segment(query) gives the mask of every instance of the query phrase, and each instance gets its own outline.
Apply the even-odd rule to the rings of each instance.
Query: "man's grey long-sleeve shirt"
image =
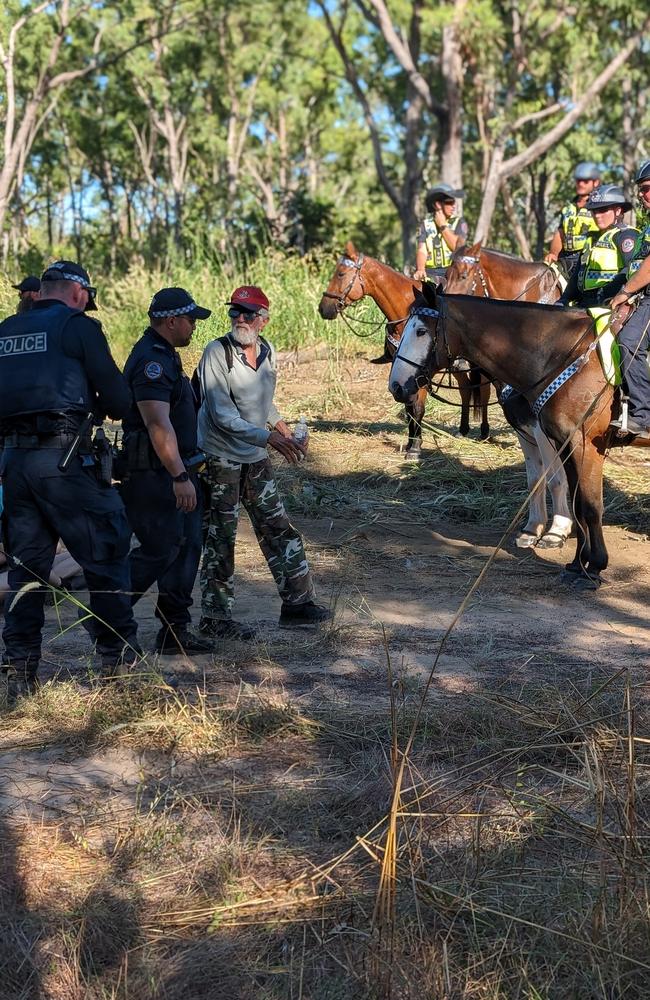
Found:
[[[198,446],[209,455],[241,463],[251,463],[263,460],[268,456],[266,447],[270,432],[267,425],[274,427],[282,417],[272,402],[277,380],[275,352],[272,346],[258,341],[257,369],[251,368],[239,346],[230,336],[233,352],[233,366],[229,372],[225,349],[217,339],[206,346],[198,367],[202,401],[198,419]]]

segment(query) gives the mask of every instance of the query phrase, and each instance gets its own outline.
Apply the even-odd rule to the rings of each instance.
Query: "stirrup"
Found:
[[[624,435],[628,433],[629,403],[629,397],[625,396],[621,396],[621,409],[619,418],[612,420],[610,426],[615,427],[620,435]]]

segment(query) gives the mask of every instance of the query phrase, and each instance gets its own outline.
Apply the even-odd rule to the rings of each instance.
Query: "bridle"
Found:
[[[352,269],[353,273],[347,287],[340,293],[331,292],[327,291],[323,292],[323,297],[334,299],[337,303],[339,313],[342,313],[344,309],[354,303],[347,301],[350,292],[358,278],[361,287],[362,297],[366,294],[365,288],[361,271],[364,260],[364,255],[360,251],[356,261],[348,257],[342,257],[337,265]]]
[[[474,295],[477,285],[477,279],[480,280],[483,298],[491,298],[489,287],[480,263],[480,256],[464,255],[458,258],[458,262],[470,265],[475,268],[475,271],[472,284],[468,294]],[[533,276],[519,294],[509,301],[517,301],[521,299],[537,284],[541,284],[542,279],[546,277],[549,272],[553,273],[553,269],[545,264],[545,269]],[[553,289],[557,283],[557,275],[554,275],[554,281],[550,288],[545,292],[539,304],[548,304],[548,299]]]
[[[343,314],[345,309],[357,305],[367,293],[362,274],[362,269],[365,259],[363,253],[359,252],[356,261],[351,258],[343,256],[339,261],[337,267],[341,266],[352,269],[353,273],[346,288],[340,293],[324,291],[321,297],[333,299],[337,302],[337,313],[355,336],[366,339],[375,335],[384,326],[386,339],[395,347],[399,346],[399,341],[396,336],[396,328],[407,321],[408,316],[398,319],[375,322],[374,320],[365,320],[357,316],[354,317],[354,323],[372,327],[369,331],[363,333],[356,329],[351,320]],[[353,301],[349,301],[348,297],[358,278],[361,288],[361,296]]]
[[[446,306],[444,302],[444,297],[440,296],[440,309],[424,306],[418,306],[412,309],[409,314],[409,320],[415,317],[431,317],[437,320],[434,331],[427,329],[426,331],[433,343],[433,347],[437,358],[439,333],[441,334],[447,355],[448,366],[452,360],[448,344],[444,319],[444,313]],[[429,389],[432,385],[432,378],[431,373],[427,373],[422,364],[404,356],[400,353],[403,342],[402,338],[393,359],[393,364],[397,361],[401,361],[414,368],[418,373],[415,378],[416,387]]]

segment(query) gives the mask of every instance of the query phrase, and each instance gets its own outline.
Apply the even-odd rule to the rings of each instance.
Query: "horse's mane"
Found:
[[[398,270],[388,263],[365,252],[357,250],[356,261],[361,253],[364,258],[374,263],[378,264],[382,267],[387,269],[400,278],[407,281],[414,282],[415,279],[404,274],[403,271]],[[346,255],[344,251],[344,256]]]
[[[495,256],[519,263],[528,264],[542,264],[542,261],[529,261],[510,253],[489,247],[482,247],[481,252],[486,251]]]

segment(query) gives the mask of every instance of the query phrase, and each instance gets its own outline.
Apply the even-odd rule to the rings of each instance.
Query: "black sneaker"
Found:
[[[162,655],[176,655],[185,653],[204,654],[213,652],[213,643],[208,639],[196,635],[187,629],[179,627],[178,629],[168,628],[162,628],[157,635],[154,651]]]
[[[231,619],[215,619],[202,617],[200,621],[199,630],[202,634],[213,639],[231,639],[245,641],[254,639],[256,634],[255,629]]]
[[[278,627],[286,629],[296,629],[317,626],[332,619],[333,613],[327,608],[317,605],[312,601],[296,605],[282,603]]]

